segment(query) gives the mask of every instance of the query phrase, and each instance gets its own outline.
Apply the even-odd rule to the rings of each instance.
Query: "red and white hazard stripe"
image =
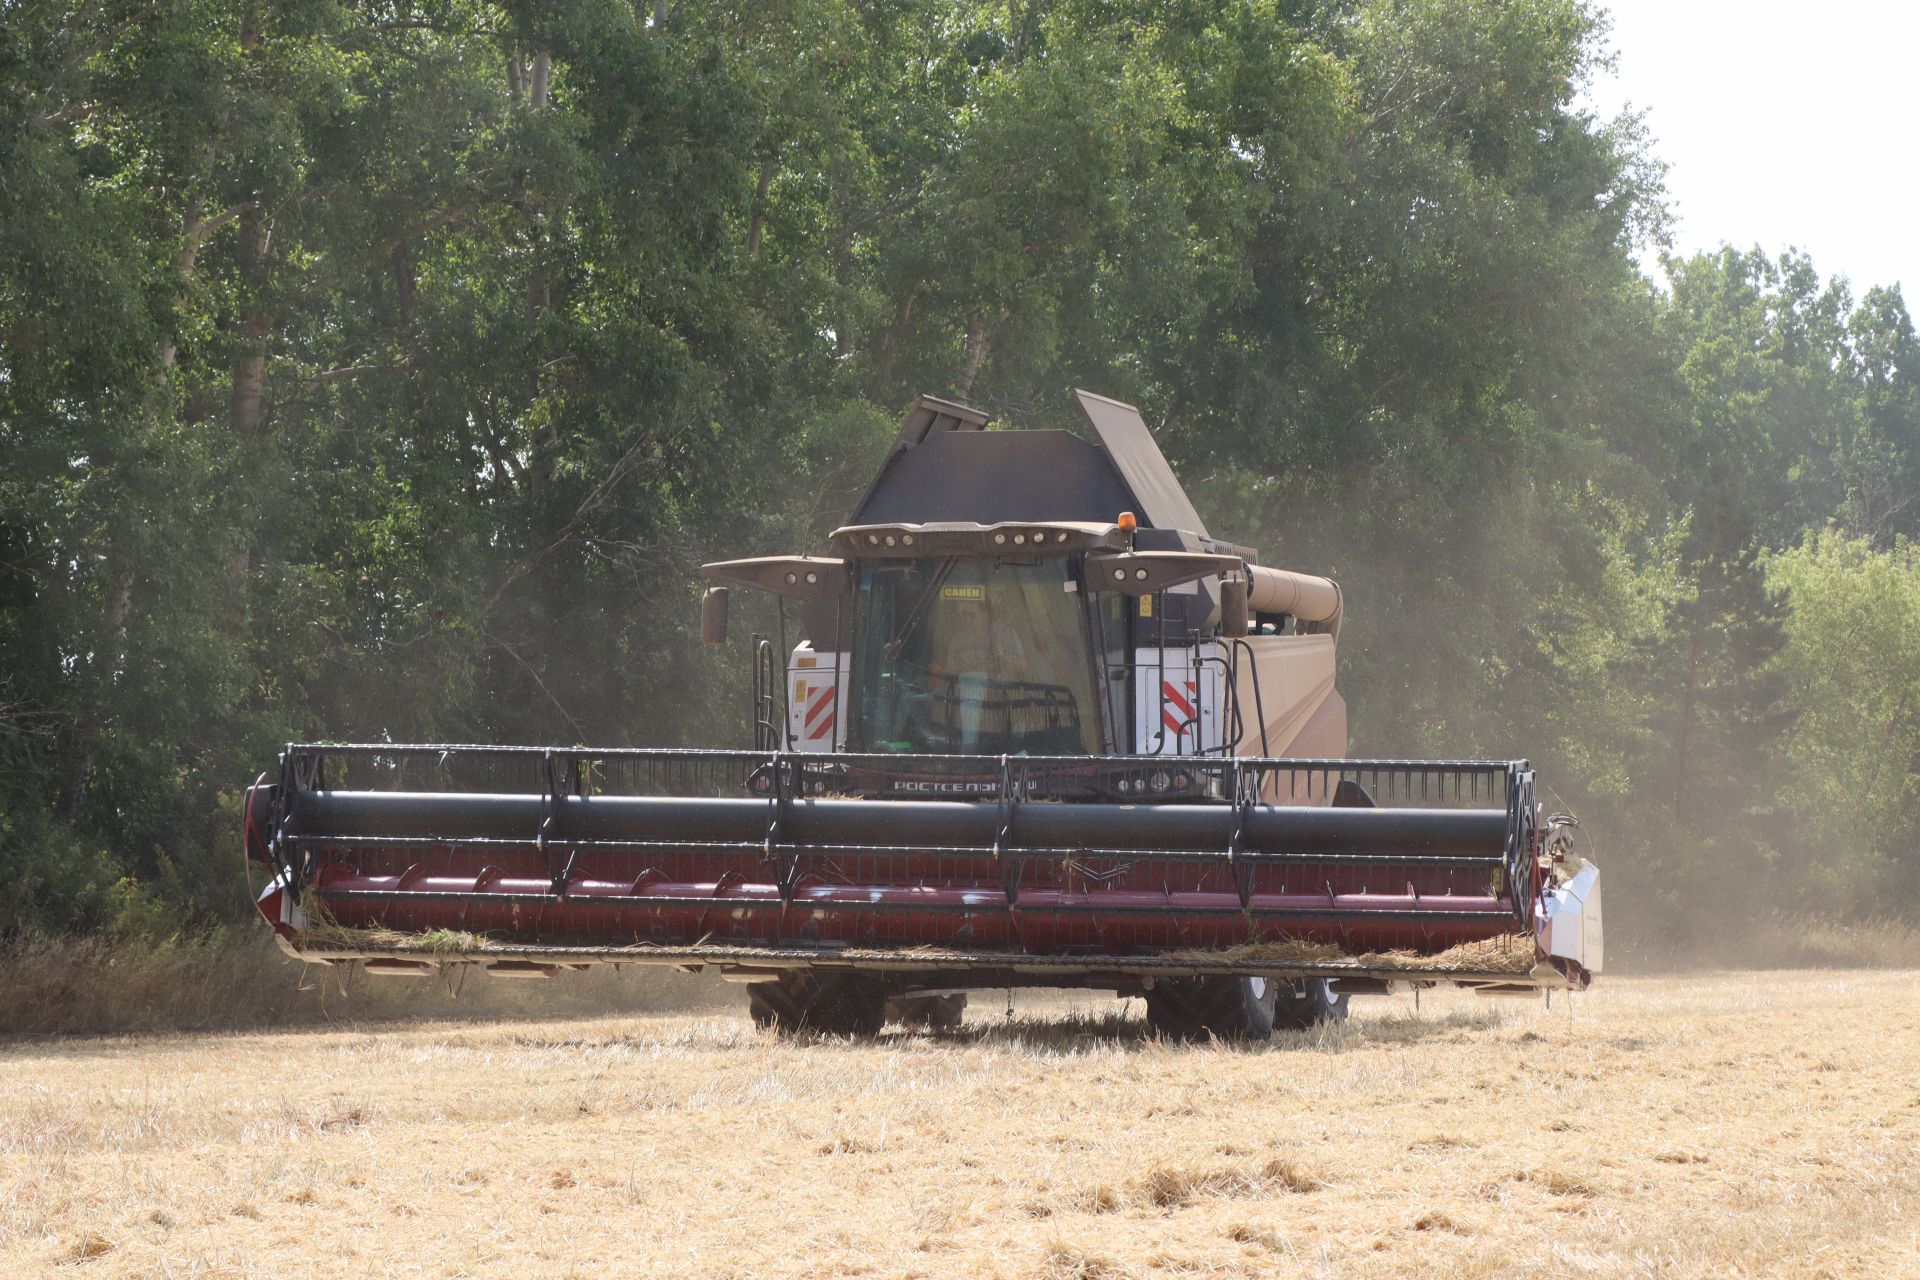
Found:
[[[1162,682],[1163,725],[1177,737],[1182,737],[1194,731],[1196,725],[1197,681],[1187,680],[1179,682],[1167,680]]]
[[[810,742],[831,738],[836,720],[837,685],[829,684],[810,691],[810,698],[803,713],[801,739]]]

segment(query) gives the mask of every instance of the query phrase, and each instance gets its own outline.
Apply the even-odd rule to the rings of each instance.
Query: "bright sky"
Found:
[[[1916,0],[1741,0],[1597,0],[1612,13],[1617,74],[1598,78],[1591,97],[1604,117],[1628,104],[1647,113],[1655,151],[1668,165],[1667,185],[1675,209],[1674,248],[1683,253],[1713,248],[1723,241],[1776,254],[1790,246],[1807,251],[1823,276],[1849,276],[1856,298],[1873,284],[1901,283],[1910,311],[1920,304],[1920,6]]]

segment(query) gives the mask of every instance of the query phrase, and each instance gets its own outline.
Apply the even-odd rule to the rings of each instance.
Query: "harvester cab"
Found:
[[[1572,851],[1572,820],[1543,815],[1527,762],[1344,760],[1348,717],[1334,680],[1343,596],[1329,579],[1262,565],[1254,551],[1210,535],[1134,407],[1079,391],[1087,433],[998,430],[972,407],[923,396],[829,552],[725,561],[704,566],[703,635],[725,642],[731,589],[755,588],[779,599],[779,636],[752,638],[752,751],[292,745],[247,799],[247,852],[275,871],[260,906],[288,949],[309,960],[420,974],[453,962],[542,975],[602,961],[710,968],[748,985],[755,1019],[782,1030],[872,1033],[890,1016],[942,1026],[956,1020],[968,989],[1025,985],[1094,987],[1145,997],[1150,1025],[1167,1036],[1246,1037],[1344,1015],[1349,995],[1446,982],[1499,994],[1585,986],[1602,965],[1599,871]]]
[[[1217,774],[1180,769],[1179,758],[1344,754],[1347,712],[1333,681],[1342,599],[1328,579],[1261,566],[1255,551],[1210,537],[1134,407],[1081,391],[1075,400],[1094,440],[1061,431],[987,431],[985,414],[923,396],[848,525],[832,533],[832,554],[735,560],[706,565],[708,638],[721,641],[730,587],[762,589],[782,600],[781,632],[791,617],[801,639],[784,653],[784,699],[766,685],[767,653],[756,654],[756,708],[784,702],[784,715],[758,715],[764,748],[807,753],[1155,757],[1166,766],[1113,781],[1112,798],[1200,796]],[[940,788],[907,766],[900,785],[921,792]]]

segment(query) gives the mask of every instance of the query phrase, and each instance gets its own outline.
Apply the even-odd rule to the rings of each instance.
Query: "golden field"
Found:
[[[8,1274],[100,1277],[623,1276],[1789,1276],[1920,1275],[1920,972],[1776,971],[1607,980],[1569,1007],[1450,994],[1356,999],[1350,1023],[1244,1051],[1147,1041],[1136,1005],[1085,995],[1020,995],[1010,1022],[1000,993],[977,994],[960,1035],[891,1034],[876,1043],[784,1043],[752,1029],[741,1009],[544,1021],[418,1022],[263,1032],[12,1040],[0,1045],[0,1260]]]

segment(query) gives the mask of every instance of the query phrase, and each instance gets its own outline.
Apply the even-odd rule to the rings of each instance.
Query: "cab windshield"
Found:
[[[861,570],[858,632],[854,648],[853,750],[976,754],[1073,754],[1098,752],[1100,733],[1085,612],[1064,558],[1021,563],[953,558],[867,564]]]

